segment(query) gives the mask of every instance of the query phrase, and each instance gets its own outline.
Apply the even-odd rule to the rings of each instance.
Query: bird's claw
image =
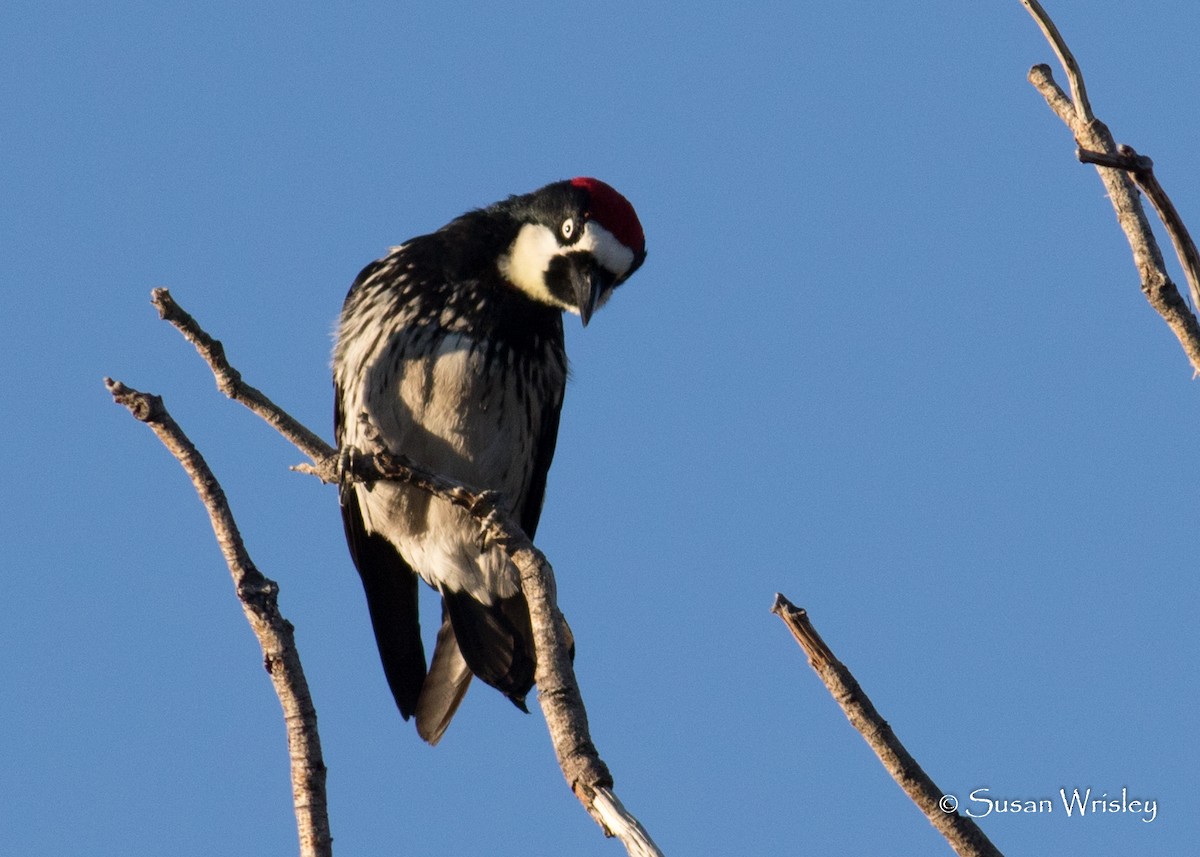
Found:
[[[473,505],[477,509],[487,510],[485,516],[481,519],[478,540],[478,547],[481,552],[486,550],[491,539],[490,532],[495,527],[497,516],[497,510],[502,507],[503,497],[501,492],[489,489],[477,493]]]

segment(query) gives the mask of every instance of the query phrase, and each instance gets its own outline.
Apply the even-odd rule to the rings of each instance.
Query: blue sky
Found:
[[[150,288],[164,285],[224,343],[245,376],[326,437],[331,423],[330,330],[353,275],[388,247],[473,207],[576,174],[601,176],[633,200],[647,231],[649,261],[585,331],[567,324],[574,373],[538,541],[555,565],[595,739],[624,799],[668,854],[950,853],[844,720],[769,607],[776,590],[802,605],[933,779],[952,794],[1056,802],[1049,815],[991,815],[980,824],[1005,854],[1180,855],[1197,841],[1195,482],[1200,391],[1176,342],[1142,297],[1127,247],[1092,168],[1075,163],[1070,135],[1024,78],[1029,66],[1053,57],[1020,3],[812,4],[754,2],[696,12],[671,3],[294,5],[17,3],[0,11],[0,254],[7,476],[0,485],[5,593],[0,602],[0,842],[19,855],[295,854],[281,714],[199,503],[174,460],[103,391],[105,374],[161,394],[222,479],[257,565],[280,583],[321,719],[337,854],[617,855],[565,788],[541,721],[476,685],[440,747],[428,749],[394,711],[375,653],[360,587],[343,543],[334,491],[286,469],[301,458],[254,417],[216,394],[208,371],[147,303]],[[1060,2],[1050,8],[1085,69],[1096,113],[1155,164],[1183,216],[1199,229],[1197,10],[1192,2]],[[1067,818],[1058,800],[1062,788],[1158,801],[1153,823],[1133,813]]]

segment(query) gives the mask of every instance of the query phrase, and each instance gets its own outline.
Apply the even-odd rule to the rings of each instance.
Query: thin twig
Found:
[[[185,469],[210,516],[211,524],[234,581],[236,592],[247,618],[262,648],[265,666],[270,675],[284,713],[290,757],[293,794],[302,857],[331,857],[332,847],[326,800],[326,769],[322,757],[314,707],[295,644],[293,628],[278,611],[278,585],[260,573],[248,555],[224,493],[206,462],[165,408],[160,397],[143,393],[107,378],[105,384],[115,401],[128,409],[135,418],[147,424]]]
[[[293,469],[314,475],[327,483],[339,483],[347,477],[363,481],[395,480],[406,482],[466,509],[478,522],[484,537],[503,549],[519,572],[522,589],[529,605],[537,665],[535,675],[538,697],[561,769],[574,794],[607,835],[618,837],[632,857],[656,857],[661,853],[635,817],[626,810],[611,792],[612,777],[590,738],[586,711],[568,652],[565,623],[557,605],[553,571],[546,557],[535,547],[520,527],[498,507],[494,493],[474,488],[432,472],[403,456],[387,450],[347,450],[344,457],[241,378],[240,373],[229,364],[220,345],[162,289],[155,289],[151,298],[161,315],[193,343],[209,365],[222,392],[251,409],[312,459],[312,463],[298,465]]]
[[[1049,67],[1043,64],[1032,66],[1028,78],[1051,108],[1072,131],[1079,149],[1098,159],[1093,161],[1115,210],[1118,221],[1129,242],[1144,294],[1178,339],[1196,374],[1200,374],[1200,327],[1166,270],[1164,259],[1140,200],[1135,180],[1127,169],[1109,165],[1121,157],[1121,151],[1108,128],[1092,114],[1079,68],[1056,27],[1036,0],[1022,0],[1058,55],[1069,78],[1074,100],[1068,98],[1055,81]],[[1200,256],[1170,201],[1154,181],[1142,185],[1167,229],[1187,275],[1193,303],[1200,306]]]
[[[942,833],[956,853],[965,857],[1003,857],[973,820],[958,813],[955,806],[944,803],[947,797],[917,763],[895,735],[890,725],[883,719],[852,674],[837,658],[812,625],[805,610],[798,608],[781,594],[777,594],[771,611],[782,619],[807,655],[811,666],[853,725],[862,735],[892,777],[918,806],[937,830]]]

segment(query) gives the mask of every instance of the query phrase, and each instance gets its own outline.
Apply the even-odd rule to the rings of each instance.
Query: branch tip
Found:
[[[773,610],[785,623],[808,657],[810,665],[856,730],[861,734],[888,772],[960,856],[967,857],[1002,857],[971,818],[944,811],[939,803],[943,793],[908,752],[896,736],[894,731],[878,712],[851,672],[836,657],[812,625],[805,610],[797,607],[777,592]]]
[[[777,592],[770,610],[774,614],[782,617],[787,613],[794,612],[802,608],[798,608],[783,595]]]
[[[123,383],[106,377],[103,382],[116,403],[125,407],[135,419],[141,422],[156,422],[162,419],[166,412],[161,397],[154,394],[144,393],[129,387]]]
[[[302,857],[329,857],[331,850],[325,787],[325,767],[322,759],[315,711],[295,646],[293,628],[277,611],[278,584],[262,576],[248,555],[223,490],[199,452],[171,416],[159,396],[138,391],[108,377],[104,381],[116,403],[124,405],[135,418],[147,423],[187,473],[209,516],[210,522],[233,580],[235,591],[260,645],[266,666],[284,712],[291,766],[294,805]]]

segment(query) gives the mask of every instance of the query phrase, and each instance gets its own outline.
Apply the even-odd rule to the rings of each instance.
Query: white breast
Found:
[[[516,515],[529,489],[545,408],[558,406],[565,381],[565,366],[558,378],[530,377],[531,371],[555,371],[558,361],[545,361],[540,368],[513,365],[513,360],[487,359],[483,349],[471,337],[432,330],[424,334],[409,331],[372,341],[338,356],[337,375],[347,417],[365,410],[387,446],[430,469],[473,486],[501,492],[506,512]],[[480,551],[478,527],[463,510],[409,486],[380,483],[355,488],[367,529],[384,536],[397,547],[403,557],[431,586],[466,592],[485,604],[518,591],[516,571],[498,548]],[[357,419],[348,418],[343,444],[362,445],[362,429]],[[523,383],[540,387],[547,384],[558,393],[549,397],[524,395]],[[352,363],[365,366],[366,372],[354,372]],[[346,385],[352,377],[366,380]]]

